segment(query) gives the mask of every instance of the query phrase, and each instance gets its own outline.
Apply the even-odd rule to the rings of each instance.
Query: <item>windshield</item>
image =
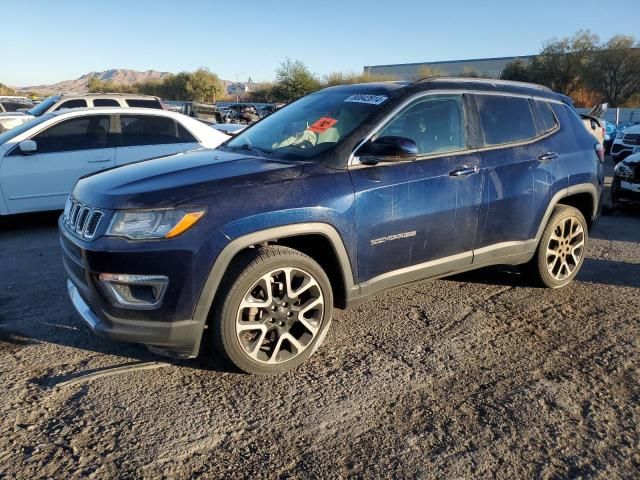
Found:
[[[225,144],[224,148],[237,149],[247,149],[291,159],[308,159],[334,146],[365,121],[389,98],[385,95],[357,94],[351,92],[320,92],[305,97],[275,112],[260,122],[241,133]]]
[[[42,123],[51,118],[53,115],[53,113],[34,118],[5,132],[0,134],[0,145],[1,145],[11,140],[17,136],[27,131],[37,125]]]
[[[38,117],[44,113],[53,105],[60,99],[60,96],[51,96],[44,100],[40,103],[26,112],[29,114]]]

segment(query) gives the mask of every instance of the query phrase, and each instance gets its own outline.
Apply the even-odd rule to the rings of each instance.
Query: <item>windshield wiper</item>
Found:
[[[246,143],[239,146],[228,146],[228,145],[225,147],[230,148],[236,150],[245,150],[250,151],[255,153],[259,156],[263,157],[272,153],[273,151],[271,150],[263,149],[253,146],[252,146],[247,143]]]

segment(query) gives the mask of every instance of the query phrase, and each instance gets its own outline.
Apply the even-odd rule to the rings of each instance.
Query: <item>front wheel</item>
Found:
[[[329,279],[321,267],[310,257],[294,249],[278,246],[270,246],[247,250],[233,262],[218,291],[227,294],[218,300],[215,305],[212,329],[214,344],[217,350],[243,372],[259,374],[273,374],[295,368],[311,356],[321,343],[330,325],[333,301],[332,291]]]
[[[551,216],[541,238],[535,255],[528,265],[528,269],[534,282],[550,288],[559,288],[565,286],[573,280],[579,271],[584,261],[585,249],[588,237],[587,223],[581,212],[576,208],[564,205],[558,205]]]

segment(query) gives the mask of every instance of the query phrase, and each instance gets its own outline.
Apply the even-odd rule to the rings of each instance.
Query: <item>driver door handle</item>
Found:
[[[97,157],[95,158],[91,159],[87,162],[92,163],[100,163],[112,161],[110,157]]]
[[[545,162],[546,161],[550,161],[555,159],[559,156],[557,152],[547,152],[537,156],[538,160]]]
[[[480,171],[478,166],[469,167],[465,166],[461,168],[454,170],[450,172],[449,173],[450,176],[459,177],[471,175],[476,174]]]

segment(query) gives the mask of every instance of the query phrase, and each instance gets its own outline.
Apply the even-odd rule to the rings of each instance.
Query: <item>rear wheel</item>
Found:
[[[214,344],[219,352],[240,369],[248,373],[273,374],[295,368],[311,356],[323,340],[331,320],[333,300],[330,282],[322,268],[311,258],[296,250],[286,247],[270,246],[251,250],[242,254],[234,261],[220,287],[220,292],[229,292],[215,305],[212,329]]]
[[[581,212],[576,208],[564,205],[558,205],[551,216],[540,240],[535,256],[527,266],[533,280],[537,283],[552,288],[559,288],[565,286],[573,280],[579,271],[584,261],[585,249],[588,237],[587,224],[585,219]]]

